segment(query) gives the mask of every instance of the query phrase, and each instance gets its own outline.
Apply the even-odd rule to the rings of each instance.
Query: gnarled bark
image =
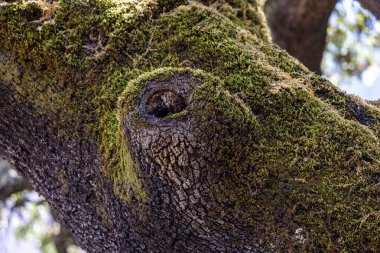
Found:
[[[286,53],[270,43],[257,1],[71,1],[47,2],[5,3],[0,8],[0,90],[2,97],[0,104],[0,142],[0,154],[12,162],[20,173],[28,177],[39,192],[45,196],[59,219],[71,230],[79,245],[89,252],[224,252],[329,251],[362,250],[375,252],[379,250],[379,163],[380,109],[364,101],[344,94],[327,81],[310,72]]]

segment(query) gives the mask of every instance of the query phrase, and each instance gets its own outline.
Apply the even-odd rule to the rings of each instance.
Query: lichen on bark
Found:
[[[63,0],[59,1],[24,1],[2,4],[0,8],[0,80],[14,87],[14,97],[20,101],[28,100],[39,114],[54,119],[52,123],[61,135],[88,139],[98,147],[102,179],[110,184],[121,206],[129,207],[128,216],[134,229],[113,227],[123,215],[116,215],[100,202],[94,201],[94,209],[100,212],[107,228],[125,236],[127,242],[120,243],[118,252],[127,252],[128,247],[136,252],[180,252],[210,252],[330,251],[375,252],[379,250],[379,213],[380,109],[360,99],[345,94],[324,79],[310,72],[297,61],[271,43],[257,1],[114,1],[108,0],[85,1]],[[156,92],[169,91],[183,98],[187,105],[182,111],[157,118],[144,111],[145,102]],[[102,184],[94,185],[94,191],[99,191]],[[150,233],[156,234],[155,238],[146,237]]]

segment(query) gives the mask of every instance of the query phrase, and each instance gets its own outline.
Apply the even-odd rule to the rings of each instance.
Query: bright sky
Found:
[[[380,34],[380,22],[375,20],[370,36],[362,38],[360,43],[357,42],[358,39],[356,35],[347,31],[347,43],[344,43],[344,46],[352,47],[363,57],[370,57],[373,62],[362,74],[359,78],[350,78],[349,80],[341,81],[340,74],[336,67],[335,63],[330,55],[325,55],[324,63],[325,69],[329,74],[328,78],[335,84],[350,94],[354,94],[368,100],[375,100],[380,99],[380,48],[373,48],[372,45],[371,40],[378,39],[377,34]],[[351,0],[343,0],[339,3],[347,13],[345,18],[345,22],[352,24],[356,22],[356,11],[363,11],[358,3]],[[330,25],[338,25],[337,16],[333,14],[330,20]],[[345,50],[345,48],[341,48],[339,50]]]
[[[375,100],[380,99],[380,68],[379,66],[375,66],[371,72],[367,74],[367,78],[363,78],[363,83],[365,83],[365,85],[363,84],[359,84],[355,83],[351,85],[347,84],[341,85],[340,88],[344,90],[348,93],[357,95],[365,99],[370,100]]]

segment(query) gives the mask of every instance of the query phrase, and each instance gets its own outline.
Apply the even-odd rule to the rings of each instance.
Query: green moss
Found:
[[[263,111],[255,115],[246,110],[255,120],[250,123],[246,123],[247,116],[237,118],[232,105],[224,100],[221,95],[211,99],[210,104],[206,109],[207,120],[201,119],[198,125],[204,126],[205,138],[216,132],[221,133],[217,139],[208,140],[211,144],[217,142],[217,154],[214,161],[221,174],[226,175],[223,182],[213,188],[210,193],[219,202],[234,206],[226,216],[236,220],[234,213],[238,211],[242,223],[251,223],[255,230],[270,242],[277,240],[281,248],[286,246],[297,248],[297,243],[292,239],[296,230],[300,228],[308,231],[303,235],[307,242],[302,250],[308,252],[314,249],[326,251],[341,251],[345,249],[359,251],[365,248],[369,251],[376,251],[378,236],[373,234],[379,229],[379,217],[375,215],[364,227],[359,227],[360,221],[369,214],[377,213],[375,205],[379,189],[371,181],[372,176],[378,174],[379,162],[378,140],[368,129],[354,122],[345,120],[304,89],[286,88],[266,98],[271,103],[270,107],[262,105]],[[212,210],[217,218],[226,209],[220,206],[215,206]],[[223,113],[224,125],[219,126],[217,117]],[[199,98],[202,102],[210,95],[206,92]],[[237,138],[240,133],[245,138]],[[248,97],[250,92],[244,92]]]
[[[379,248],[379,191],[378,182],[380,154],[379,142],[380,132],[380,108],[346,95],[321,78],[312,73],[283,51],[268,43],[267,31],[258,11],[256,1],[199,1],[192,3],[169,1],[173,4],[164,11],[165,1],[59,1],[59,6],[40,6],[40,9],[54,9],[49,22],[39,20],[39,8],[34,4],[16,3],[0,8],[1,65],[9,68],[0,68],[0,79],[14,83],[19,96],[26,97],[41,113],[57,117],[57,127],[64,132],[85,128],[87,135],[91,136],[100,147],[102,171],[112,182],[119,197],[127,201],[135,197],[141,202],[149,201],[149,195],[139,175],[139,163],[131,159],[128,142],[120,125],[125,113],[133,111],[143,87],[150,80],[158,80],[179,71],[190,73],[205,83],[194,90],[195,107],[183,113],[195,118],[204,135],[203,139],[213,144],[215,172],[224,175],[222,182],[209,189],[208,195],[231,208],[214,205],[209,214],[215,219],[238,220],[244,224],[249,224],[265,242],[278,242],[278,247],[298,251],[376,252]],[[301,229],[305,243],[300,246],[294,238],[296,229]],[[149,127],[142,117],[139,127]],[[171,114],[171,119],[181,118],[183,114]],[[214,10],[220,7],[222,15]],[[201,2],[211,6],[206,8]],[[5,57],[11,51],[11,56]]]
[[[371,101],[371,105],[372,104],[380,108],[380,100],[375,100],[377,101]]]
[[[112,176],[115,189],[118,196],[124,199],[129,202],[132,196],[134,196],[139,200],[144,202],[148,201],[148,194],[143,188],[142,183],[139,179],[138,174],[138,170],[137,166],[133,160],[131,155],[129,151],[128,143],[126,142],[127,138],[121,132],[120,136],[117,140],[118,144],[117,149],[119,150],[118,159],[118,163],[114,172]],[[119,132],[123,131],[119,129]]]
[[[243,28],[248,30],[253,34],[258,37],[263,41],[270,42],[269,30],[266,24],[264,15],[262,12],[260,4],[255,0],[198,0],[202,3],[215,9],[220,13],[227,17],[236,24],[237,24]]]

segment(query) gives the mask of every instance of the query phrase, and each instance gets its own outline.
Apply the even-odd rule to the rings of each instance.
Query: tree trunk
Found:
[[[92,252],[282,252],[346,251],[379,252],[379,218],[380,109],[360,99],[347,95],[322,78],[310,72],[285,52],[272,45],[257,1],[152,1],[84,1],[64,0],[58,1],[16,2],[0,1],[0,155],[9,160],[21,174],[28,177],[37,191],[45,197],[61,222],[67,226],[83,249]]]
[[[271,29],[273,41],[303,63],[307,67],[318,74],[322,74],[321,67],[321,63],[326,43],[328,20],[338,0],[319,0],[321,1],[307,0],[296,1],[288,0],[267,0],[265,3],[265,12],[268,18],[268,23]]]

